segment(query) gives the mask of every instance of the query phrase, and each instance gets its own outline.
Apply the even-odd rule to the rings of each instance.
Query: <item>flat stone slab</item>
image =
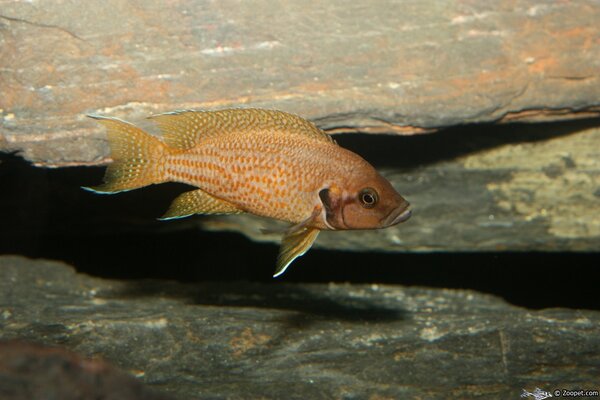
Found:
[[[515,125],[511,130],[495,131],[491,127],[485,139],[467,130],[435,134],[426,150],[415,137],[412,142],[398,143],[392,138],[365,138],[351,145],[368,159],[382,164],[381,171],[412,205],[413,215],[407,222],[382,230],[331,232],[322,232],[314,245],[326,248],[360,251],[384,251],[391,252],[422,251],[597,251],[600,247],[600,128],[566,127],[559,124],[545,124],[540,126]],[[279,242],[281,234],[264,235],[260,229],[277,227],[274,221],[247,215],[226,217],[208,217],[198,220],[205,229],[238,231],[257,241]],[[402,168],[403,160],[393,161],[394,157],[414,159],[416,154],[440,160]]]
[[[184,108],[267,107],[298,113],[332,132],[355,132],[413,134],[464,123],[499,121],[534,121],[596,116],[600,114],[600,5],[597,1],[547,2],[520,0],[506,4],[502,2],[408,1],[361,4],[338,0],[316,5],[296,1],[239,3],[192,1],[168,3],[149,1],[113,0],[110,4],[91,2],[84,7],[75,2],[52,2],[41,8],[32,3],[0,0],[0,151],[16,151],[35,164],[46,166],[94,165],[108,163],[108,150],[101,128],[83,115],[87,113],[105,114],[138,122],[150,114]]]
[[[66,347],[87,357],[103,358],[134,374],[149,386],[185,399],[281,399],[518,398],[523,390],[573,388],[600,389],[600,313],[595,311],[560,309],[533,311],[512,306],[498,298],[470,291],[379,285],[249,283],[245,282],[184,284],[160,281],[110,281],[77,274],[73,268],[61,263],[5,256],[0,258],[0,339],[19,339]]]

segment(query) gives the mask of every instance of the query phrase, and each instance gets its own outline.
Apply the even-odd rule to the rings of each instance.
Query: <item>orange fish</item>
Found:
[[[407,220],[410,216],[409,203],[366,161],[356,154],[337,145],[331,137],[303,118],[281,111],[258,109],[226,109],[218,111],[177,111],[150,117],[157,123],[162,132],[162,139],[151,135],[131,124],[115,118],[91,115],[106,127],[113,161],[107,168],[103,184],[90,190],[101,193],[114,193],[169,181],[186,183],[200,188],[182,194],[174,200],[163,219],[179,218],[195,214],[233,214],[245,212],[289,222],[294,225],[284,233],[274,276],[280,276],[294,259],[307,252],[321,230],[375,229],[388,227]]]

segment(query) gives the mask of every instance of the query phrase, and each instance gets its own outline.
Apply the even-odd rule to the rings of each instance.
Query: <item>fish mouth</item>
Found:
[[[386,227],[392,226],[400,223],[404,222],[410,218],[413,212],[409,208],[409,204],[404,205],[395,209],[382,221],[382,225]]]

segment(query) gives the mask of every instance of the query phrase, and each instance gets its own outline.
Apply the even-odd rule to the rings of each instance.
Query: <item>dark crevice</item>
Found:
[[[16,155],[0,155],[0,254],[16,254],[62,260],[75,266],[79,271],[107,278],[141,279],[146,278],[171,279],[189,282],[208,281],[263,281],[277,285],[281,280],[291,282],[357,282],[471,289],[501,296],[511,303],[530,308],[563,307],[600,309],[595,270],[600,259],[598,253],[459,253],[397,254],[372,252],[358,253],[313,249],[300,259],[278,281],[271,278],[277,252],[277,245],[255,243],[238,234],[205,232],[198,229],[196,221],[203,217],[193,217],[165,223],[156,220],[178,194],[188,189],[185,185],[163,184],[112,196],[101,196],[81,190],[79,186],[91,186],[100,183],[104,169],[85,167],[54,169],[34,168]],[[466,126],[449,129],[436,134],[407,137],[348,135],[335,137],[340,144],[357,152],[377,166],[407,169],[442,161],[509,143],[537,141],[576,132],[587,127],[600,125],[597,119],[570,123],[503,126]]]
[[[359,154],[377,167],[409,169],[444,161],[505,145],[517,143],[529,143],[542,141],[572,134],[594,127],[600,127],[600,118],[586,119],[562,122],[529,124],[525,123],[514,123],[501,125],[485,124],[465,125],[444,129],[432,134],[423,134],[399,137],[394,135],[350,134],[334,135],[338,144]]]

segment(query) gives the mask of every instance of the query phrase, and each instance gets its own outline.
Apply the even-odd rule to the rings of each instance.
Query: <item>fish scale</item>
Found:
[[[316,153],[322,154],[322,158],[332,160],[331,144],[307,147],[304,142],[295,137],[287,137],[273,133],[268,140],[230,140],[225,135],[215,140],[200,142],[196,147],[168,157],[166,162],[167,170],[177,171],[167,175],[167,180],[182,182],[199,187],[220,198],[229,201],[234,201],[246,211],[259,215],[273,217],[295,223],[301,222],[314,206],[315,191],[321,182],[332,179],[337,175],[344,172],[334,167],[344,163],[323,163],[307,172],[304,167],[314,160]],[[279,188],[280,195],[276,199],[267,195],[273,190],[274,186]],[[294,190],[285,190],[285,185],[293,181]],[[283,205],[283,209],[273,209],[275,203]],[[243,138],[257,138],[250,134]],[[264,133],[260,139],[266,139]]]
[[[107,135],[113,160],[107,169],[103,185],[89,189],[101,193],[114,193],[168,181],[181,182],[198,188],[182,194],[174,200],[163,219],[179,218],[195,214],[232,214],[245,212],[286,221],[294,224],[284,235],[277,262],[275,276],[282,274],[294,259],[305,253],[311,246],[320,230],[375,229],[390,226],[406,220],[410,215],[408,204],[372,166],[358,155],[340,147],[326,134],[309,121],[295,115],[275,110],[251,109],[228,109],[216,111],[182,110],[151,117],[163,132],[160,140],[133,125],[115,118],[92,116],[107,127]]]

